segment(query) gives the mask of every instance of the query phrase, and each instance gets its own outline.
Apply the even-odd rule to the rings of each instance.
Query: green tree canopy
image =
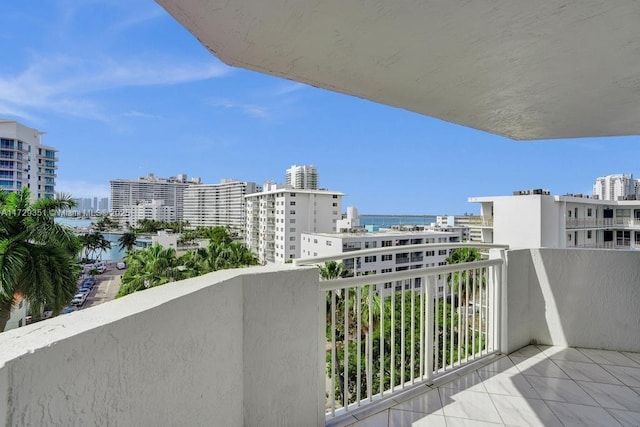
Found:
[[[31,203],[29,190],[25,189],[16,193],[7,193],[0,190],[0,332],[5,328],[15,296],[21,295],[28,300],[33,313],[39,313],[45,304],[56,315],[70,302],[76,292],[79,267],[76,258],[79,248],[78,241],[70,229],[54,222],[54,211],[70,209],[75,206],[75,202],[68,195],[60,195],[54,199],[41,199]]]

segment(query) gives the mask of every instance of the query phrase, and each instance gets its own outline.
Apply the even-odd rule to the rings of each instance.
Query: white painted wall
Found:
[[[525,195],[514,197],[496,197],[493,205],[494,218],[493,243],[502,244],[508,244],[512,249],[525,248],[540,247],[542,243],[541,234],[541,196],[537,195]]]
[[[640,253],[628,251],[547,249],[528,249],[507,251],[508,271],[508,301],[506,321],[508,338],[507,349],[513,351],[526,345],[533,339],[542,344],[615,350],[640,351],[640,309]]]
[[[289,426],[315,425],[318,419],[318,318],[316,310],[308,310],[318,305],[318,277],[316,268],[269,267],[222,271],[148,290],[98,306],[0,334],[0,424],[23,426],[36,425],[123,425]]]

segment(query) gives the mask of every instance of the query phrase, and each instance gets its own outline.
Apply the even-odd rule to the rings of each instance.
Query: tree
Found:
[[[39,313],[45,305],[56,315],[70,302],[77,290],[77,280],[80,270],[76,258],[79,248],[78,242],[71,230],[54,222],[55,211],[69,209],[75,206],[75,202],[68,195],[60,195],[54,199],[41,199],[31,204],[29,190],[25,189],[16,193],[7,193],[0,190],[0,331],[4,330],[16,295],[21,295],[28,300],[33,313]]]
[[[125,250],[128,254],[136,245],[136,241],[137,237],[135,232],[131,231],[127,231],[118,239],[120,250]]]
[[[330,280],[352,276],[352,272],[348,270],[343,262],[337,263],[339,262],[333,261],[328,261],[323,265],[319,267],[319,273],[321,278],[325,280]]]
[[[92,231],[94,232],[87,233],[80,238],[81,243],[84,248],[84,259],[90,259],[89,256],[92,255],[92,259],[94,259],[97,252],[101,258],[103,251],[111,248],[111,243],[100,233],[96,231]]]
[[[128,268],[122,277],[122,283],[116,297],[120,297],[137,291],[165,284],[173,281],[180,280],[182,276],[174,248],[165,248],[158,244],[143,250],[130,253],[127,259]]]

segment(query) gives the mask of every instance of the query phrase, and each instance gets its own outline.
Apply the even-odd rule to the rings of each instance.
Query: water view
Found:
[[[122,233],[112,233],[102,232],[103,236],[111,243],[111,249],[100,251],[102,252],[97,253],[98,257],[104,260],[117,260],[125,258],[125,251],[121,250],[119,246],[118,240]],[[55,222],[75,229],[78,233],[82,233],[92,225],[94,221],[93,219],[78,219],[66,217],[56,217]]]

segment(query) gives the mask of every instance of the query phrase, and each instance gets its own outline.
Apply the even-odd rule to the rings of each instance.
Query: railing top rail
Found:
[[[347,259],[363,256],[391,254],[399,252],[414,252],[418,250],[458,248],[510,249],[508,245],[468,242],[455,242],[451,243],[435,243],[412,245],[393,246],[368,249],[354,250],[337,254],[315,257],[293,259],[294,266],[305,266],[323,263],[329,261]]]
[[[321,292],[349,287],[363,286],[380,283],[396,281],[420,277],[437,275],[488,267],[499,266],[505,263],[503,259],[498,258],[494,259],[464,263],[452,264],[434,267],[429,267],[375,275],[369,275],[338,279],[320,281],[320,290]]]

